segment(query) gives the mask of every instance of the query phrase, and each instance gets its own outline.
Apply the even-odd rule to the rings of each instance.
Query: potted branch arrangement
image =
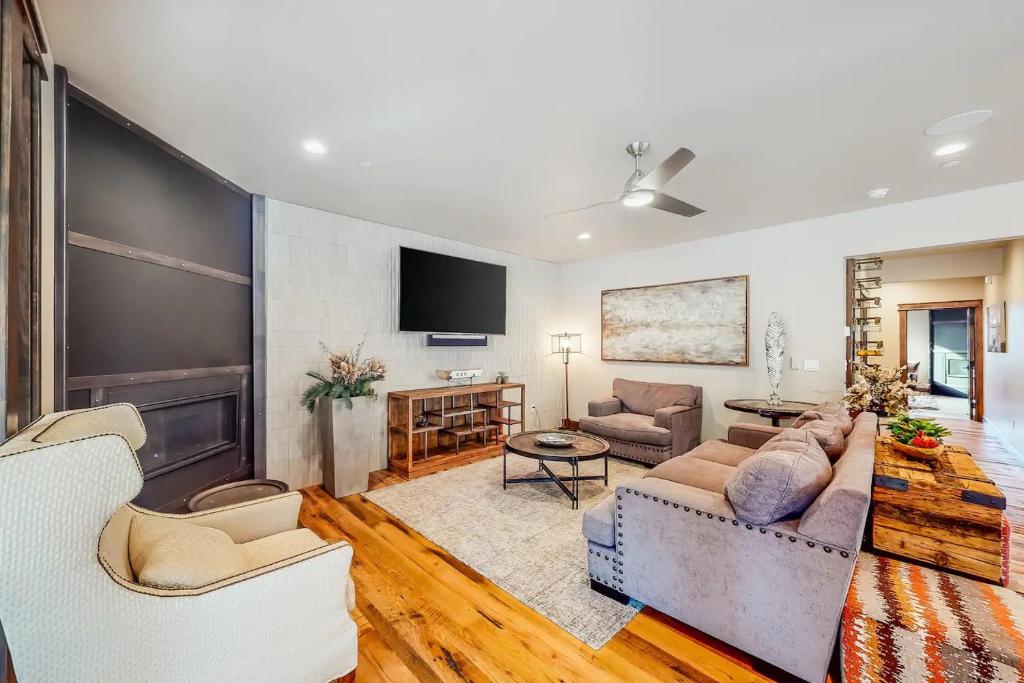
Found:
[[[907,383],[903,380],[905,367],[893,368],[885,368],[875,365],[861,364],[856,366],[854,380],[843,398],[843,403],[853,414],[865,411],[876,413],[881,417],[901,414],[907,411],[909,397],[911,392]]]
[[[888,426],[895,450],[909,457],[922,460],[935,460],[944,450],[943,438],[951,433],[948,429],[932,420],[925,418],[912,418],[907,414],[901,414]]]
[[[318,411],[320,436],[323,451],[322,464],[324,487],[335,498],[367,490],[369,474],[378,456],[376,443],[379,429],[379,416],[374,403],[377,396],[374,384],[385,378],[385,365],[376,358],[360,359],[364,341],[349,352],[335,353],[323,346],[328,355],[329,375],[310,370],[305,374],[317,381],[302,394],[302,405],[311,412]]]

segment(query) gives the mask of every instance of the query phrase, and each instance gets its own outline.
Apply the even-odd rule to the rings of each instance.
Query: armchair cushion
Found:
[[[194,524],[184,519],[138,514],[132,519],[129,537],[129,554],[132,570],[138,582],[146,586],[171,590],[200,588],[254,569],[266,567],[328,545],[309,529],[294,529],[237,545],[228,534],[219,529]]]
[[[694,407],[701,405],[701,388],[697,386],[642,382],[616,378],[613,382],[613,395],[621,400],[624,409],[630,412],[653,416],[657,409],[677,405]]]
[[[702,443],[694,449],[688,452],[686,456],[724,465],[735,467],[755,453],[755,449],[718,440],[710,440]]]
[[[588,415],[598,417],[611,415],[622,412],[622,402],[617,398],[609,397],[596,400],[593,400],[588,403]]]
[[[185,589],[198,588],[245,572],[249,567],[245,555],[226,533],[216,529],[198,526],[181,520],[139,515],[133,519],[129,536],[129,555],[133,572],[141,585],[165,589]]]
[[[768,524],[792,514],[803,512],[828,485],[832,474],[832,468],[824,452],[813,435],[807,430],[786,429],[763,446],[751,457],[739,464],[725,483],[724,490],[738,517],[750,523]]]
[[[658,446],[669,446],[672,441],[672,431],[663,427],[655,426],[653,416],[630,413],[619,413],[611,415],[597,417],[593,416],[580,418],[580,430],[593,434],[614,439]]]
[[[723,493],[726,482],[735,470],[733,467],[710,461],[684,455],[680,455],[670,459],[658,465],[645,474],[645,478],[651,477],[665,480],[719,494]]]

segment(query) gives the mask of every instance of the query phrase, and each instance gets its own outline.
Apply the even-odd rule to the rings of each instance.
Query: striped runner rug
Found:
[[[1024,597],[1011,590],[921,566],[861,552],[843,613],[840,640],[843,679],[849,683],[869,682],[892,683],[1024,682]]]

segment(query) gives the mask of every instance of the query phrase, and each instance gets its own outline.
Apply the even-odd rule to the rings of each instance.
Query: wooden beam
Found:
[[[68,244],[95,251],[125,258],[149,263],[226,281],[246,286],[252,286],[252,278],[171,256],[152,251],[115,242],[69,230],[67,235]]]
[[[187,379],[192,379],[216,376],[246,374],[253,372],[251,364],[231,366],[171,370],[103,375],[71,377],[67,378],[67,387],[68,391],[87,389],[93,389]]]

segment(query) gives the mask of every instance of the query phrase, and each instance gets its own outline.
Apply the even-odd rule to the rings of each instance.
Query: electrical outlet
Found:
[[[799,359],[792,355],[791,360],[791,370],[801,370],[801,365]]]
[[[803,370],[810,372],[815,372],[819,371],[819,361],[814,359],[805,359],[803,365]]]

